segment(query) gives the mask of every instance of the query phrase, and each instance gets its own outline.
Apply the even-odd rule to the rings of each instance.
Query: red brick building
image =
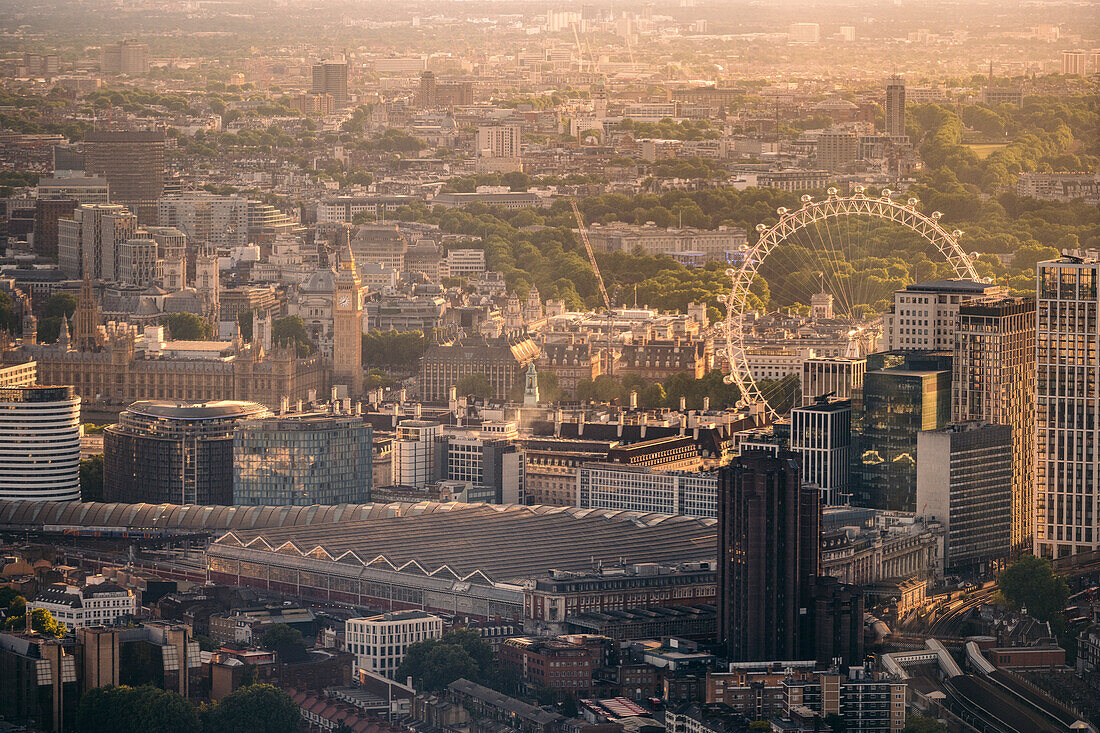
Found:
[[[587,647],[554,640],[517,637],[504,642],[500,650],[501,665],[515,669],[528,689],[547,688],[558,692],[560,696],[571,695],[581,696],[590,694],[593,687],[593,673],[600,667],[594,650]]]
[[[986,649],[985,655],[991,663],[998,667],[1012,669],[1061,667],[1065,665],[1065,650],[1057,646],[1031,646],[1029,647],[1001,647]]]

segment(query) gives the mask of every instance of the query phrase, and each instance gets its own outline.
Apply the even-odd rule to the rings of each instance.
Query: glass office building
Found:
[[[950,419],[951,377],[951,354],[946,352],[918,352],[910,354],[875,354],[869,357],[863,388],[856,401],[853,425],[853,504],[878,509],[912,512],[916,510],[916,453],[918,432],[944,428]]]
[[[364,503],[371,500],[372,468],[372,428],[358,416],[316,412],[263,417],[242,421],[236,429],[233,453],[233,504],[240,505],[302,506],[318,504]]]
[[[234,430],[240,420],[269,414],[267,408],[257,403],[225,400],[200,403],[161,401],[143,401],[134,403],[119,415],[118,423],[104,430],[104,500],[135,503],[211,504],[226,505],[232,501]]]

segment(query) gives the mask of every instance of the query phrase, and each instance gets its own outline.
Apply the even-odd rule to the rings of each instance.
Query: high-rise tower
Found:
[[[886,88],[885,123],[885,130],[888,135],[895,136],[905,135],[906,94],[905,82],[902,77],[895,75],[888,80]]]
[[[136,215],[140,224],[155,224],[157,212],[157,199],[163,195],[167,176],[166,163],[166,135],[163,130],[153,131],[98,131],[85,133],[84,142],[87,174],[105,177],[109,185],[112,202],[125,206]]]
[[[332,96],[337,109],[347,108],[349,102],[348,87],[348,63],[343,57],[333,60],[324,60],[312,66],[312,94],[328,94]]]
[[[958,423],[977,421],[1006,426],[1012,429],[1012,459],[1011,546],[1017,552],[1031,548],[1034,530],[1035,493],[1035,302],[1032,298],[999,297],[960,303],[955,333],[952,388],[952,421]]]
[[[805,618],[809,594],[818,570],[820,549],[820,494],[816,487],[801,485],[798,455],[789,452],[776,455],[762,451],[747,451],[720,472],[718,506],[718,590],[717,595],[719,642],[725,644],[731,661],[802,659],[809,633]]]
[[[1097,347],[1098,335],[1097,312],[1100,307],[1100,260],[1093,252],[1086,255],[1068,255],[1038,264],[1038,289],[1036,333],[1037,444],[1035,553],[1055,558],[1100,549],[1100,424],[1096,417],[1096,407],[1100,394],[1100,354]]]
[[[333,384],[346,384],[351,396],[361,396],[363,379],[362,360],[362,316],[361,281],[350,247],[350,230],[340,234],[345,239],[342,245],[334,286],[333,316],[334,320]]]

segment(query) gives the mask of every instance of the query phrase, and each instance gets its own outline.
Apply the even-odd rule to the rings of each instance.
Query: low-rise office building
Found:
[[[104,582],[80,587],[63,584],[52,584],[40,590],[33,600],[28,601],[27,607],[31,609],[43,609],[50,612],[57,621],[69,630],[79,629],[87,626],[114,625],[136,617],[138,609],[138,600],[134,592],[111,583]]]
[[[624,466],[611,463],[584,463],[577,470],[575,506],[582,508],[597,508],[665,514],[680,514],[697,517],[716,518],[718,481],[716,472],[661,471],[641,466]]]
[[[370,617],[348,619],[345,625],[347,650],[355,655],[355,668],[393,678],[404,659],[407,649],[412,644],[442,636],[442,619],[422,611],[398,611]]]

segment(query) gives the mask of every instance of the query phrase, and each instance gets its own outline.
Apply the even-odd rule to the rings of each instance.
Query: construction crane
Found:
[[[607,343],[608,375],[614,377],[614,362],[618,355],[612,351],[613,335],[613,312],[609,297],[592,248],[582,216],[577,205],[576,199],[570,197],[570,202],[577,225],[580,239],[585,248],[592,268],[594,272],[601,295],[604,302],[608,321],[607,328]]]

